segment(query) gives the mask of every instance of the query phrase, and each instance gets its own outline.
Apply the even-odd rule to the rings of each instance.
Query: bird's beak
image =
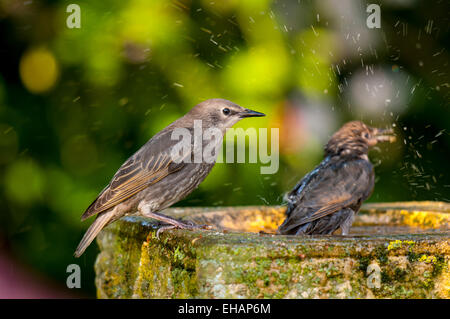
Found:
[[[245,109],[241,112],[239,112],[239,116],[240,118],[255,117],[261,117],[266,116],[264,115],[266,114],[262,113],[248,109]]]
[[[374,137],[376,140],[376,142],[388,142],[392,143],[395,142],[396,138],[394,134],[394,133],[393,129],[389,128],[390,129],[375,129],[374,136]]]

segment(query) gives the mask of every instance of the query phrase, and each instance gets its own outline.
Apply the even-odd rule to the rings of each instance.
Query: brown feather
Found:
[[[172,146],[178,142],[170,138],[170,131],[166,131],[150,141],[154,144],[152,148],[146,148],[155,154],[143,154],[139,151],[127,160],[119,169],[109,184],[99,195],[83,214],[81,219],[84,220],[94,215],[105,211],[113,207],[143,190],[144,189],[159,181],[168,175],[181,168],[177,164],[173,162],[170,152]],[[166,152],[160,152],[161,147]],[[141,159],[146,158],[146,163]]]

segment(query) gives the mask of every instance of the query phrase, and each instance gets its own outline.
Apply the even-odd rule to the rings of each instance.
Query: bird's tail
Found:
[[[105,213],[98,215],[94,222],[92,224],[88,229],[84,235],[77,248],[74,254],[75,257],[80,257],[102,229],[106,226],[111,219],[111,214]]]

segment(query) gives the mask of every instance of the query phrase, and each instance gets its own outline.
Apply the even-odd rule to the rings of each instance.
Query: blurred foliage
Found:
[[[2,208],[0,232],[2,247],[11,251],[20,259],[64,284],[66,265],[76,262],[83,266],[83,290],[92,296],[94,291],[93,270],[96,248],[91,247],[79,261],[71,256],[88,223],[81,223],[79,219],[84,210],[104,187],[121,163],[153,135],[203,99],[221,97],[265,113],[267,118],[242,120],[238,127],[280,127],[280,169],[275,175],[260,175],[259,164],[218,164],[200,188],[176,206],[259,205],[276,205],[282,203],[282,195],[322,159],[322,144],[346,120],[361,119],[374,125],[396,125],[400,139],[395,145],[383,145],[370,156],[376,165],[377,183],[371,201],[420,200],[450,200],[450,175],[447,168],[450,155],[449,67],[448,38],[448,4],[444,1],[432,6],[423,1],[383,1],[382,6],[382,29],[369,29],[365,25],[367,3],[358,1],[236,1],[139,0],[125,1],[75,1],[81,8],[81,29],[66,28],[67,6],[74,1],[28,1],[0,0],[1,60],[0,79],[0,203]],[[364,107],[369,98],[377,108],[369,112]],[[375,79],[372,86],[363,82],[365,77]],[[384,95],[379,92],[391,87],[395,88]],[[351,80],[356,74],[362,74],[362,79]]]

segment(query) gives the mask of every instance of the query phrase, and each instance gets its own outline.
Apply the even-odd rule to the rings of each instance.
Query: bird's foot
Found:
[[[155,212],[151,212],[150,208],[144,205],[140,205],[138,208],[142,216],[155,219],[167,225],[163,226],[157,230],[156,237],[159,238],[160,233],[167,230],[176,228],[181,229],[193,230],[200,229],[212,229],[212,227],[208,225],[199,225],[193,222],[188,220],[186,221],[182,221],[178,219]]]
[[[156,236],[159,240],[159,235],[163,232],[167,230],[173,229],[177,229],[196,230],[201,230],[199,229],[205,230],[209,230],[213,228],[212,226],[208,225],[199,225],[191,221],[189,221],[183,222],[179,221],[175,224],[160,227],[156,232]]]

